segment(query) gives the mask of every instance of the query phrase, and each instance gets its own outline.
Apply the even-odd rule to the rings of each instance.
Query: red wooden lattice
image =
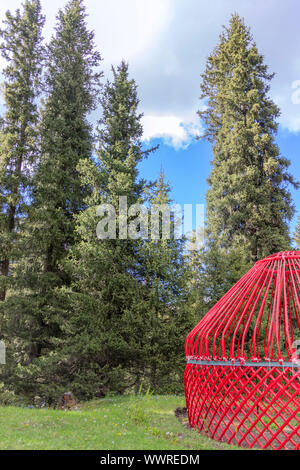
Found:
[[[187,337],[185,347],[187,362],[184,379],[186,399],[190,425],[211,438],[246,447],[277,449],[300,449],[300,251],[278,253],[256,263],[254,267],[207,313]]]

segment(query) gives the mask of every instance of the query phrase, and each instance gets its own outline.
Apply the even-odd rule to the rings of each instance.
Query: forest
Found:
[[[0,404],[35,403],[37,397],[51,406],[68,389],[81,401],[113,394],[127,394],[145,388],[160,394],[179,394],[183,392],[183,375],[185,366],[184,343],[188,333],[220,298],[259,260],[273,253],[298,248],[300,244],[300,219],[295,233],[290,233],[290,223],[296,210],[290,191],[300,185],[289,169],[290,160],[282,155],[276,140],[280,110],[269,94],[273,76],[257,46],[249,28],[238,14],[233,14],[228,25],[224,26],[215,49],[209,52],[204,71],[199,78],[199,98],[207,103],[204,108],[192,110],[203,124],[205,131],[202,137],[210,143],[213,154],[206,198],[205,244],[197,249],[190,249],[194,234],[179,239],[171,235],[167,240],[159,229],[159,237],[99,239],[95,230],[101,218],[97,209],[104,204],[115,206],[118,223],[119,198],[126,196],[129,205],[172,204],[167,174],[162,169],[155,182],[141,178],[139,168],[144,159],[152,159],[161,149],[145,145],[138,88],[126,59],[112,68],[112,79],[108,80],[102,70],[102,53],[95,47],[94,32],[88,29],[84,0],[70,0],[58,12],[51,40],[46,44],[43,38],[44,16],[39,0],[25,0],[22,8],[13,13],[8,11],[1,27],[1,52],[4,62],[1,90],[6,105],[0,123],[0,337],[6,348],[6,365],[0,365]]]

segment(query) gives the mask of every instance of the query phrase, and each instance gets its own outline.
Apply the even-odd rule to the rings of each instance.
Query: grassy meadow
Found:
[[[180,422],[174,412],[176,408],[185,406],[184,396],[170,396],[138,395],[134,396],[111,397],[82,404],[77,411],[66,411],[50,409],[27,408],[6,406],[0,408],[0,450],[9,450],[14,449],[27,450],[121,450],[197,450],[234,449],[235,447],[211,440],[186,427],[184,421]]]

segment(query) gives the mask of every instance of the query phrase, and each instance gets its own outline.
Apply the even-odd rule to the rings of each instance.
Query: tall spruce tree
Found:
[[[11,261],[17,261],[19,257],[17,246],[17,239],[20,232],[20,221],[26,217],[28,210],[28,201],[26,197],[30,186],[32,169],[38,157],[38,150],[39,146],[37,133],[38,111],[36,102],[40,89],[41,71],[43,59],[42,32],[44,21],[39,0],[26,0],[21,12],[19,8],[14,15],[8,11],[4,23],[5,27],[0,32],[2,41],[0,45],[1,53],[7,64],[3,71],[3,94],[6,111],[1,123],[0,136],[0,266],[0,300],[4,302],[9,281],[8,276],[10,269]]]
[[[53,350],[59,349],[65,333],[63,328],[67,307],[67,298],[61,295],[62,288],[70,284],[70,278],[64,267],[63,262],[74,242],[75,217],[84,207],[84,200],[89,190],[81,182],[77,167],[79,161],[89,161],[92,156],[93,135],[91,126],[88,121],[88,114],[97,106],[101,73],[98,70],[101,58],[94,45],[94,34],[87,29],[85,8],[81,0],[71,0],[58,14],[57,19],[56,32],[48,47],[47,68],[45,79],[46,100],[43,109],[40,129],[41,135],[41,156],[33,178],[32,203],[28,219],[24,224],[23,249],[24,254],[17,267],[16,274],[18,289],[8,302],[9,318],[7,325],[8,334],[13,336],[18,347],[14,348],[14,357],[19,366],[9,380],[13,384],[15,391],[31,397],[39,391],[35,381],[38,376],[45,390],[53,385],[53,376],[48,381],[47,362]]]
[[[298,221],[294,234],[294,241],[296,244],[297,249],[299,250],[300,248],[300,217],[298,217]]]
[[[34,199],[35,217],[43,223],[39,228],[39,239],[43,243],[42,250],[45,255],[44,260],[44,272],[57,272],[59,262],[64,256],[68,248],[73,245],[74,221],[74,216],[83,209],[87,188],[83,187],[76,167],[79,161],[91,158],[93,141],[92,128],[87,118],[89,114],[97,106],[100,88],[100,79],[102,75],[98,70],[101,58],[100,53],[95,49],[94,38],[94,33],[87,29],[85,8],[82,0],[70,0],[64,10],[60,10],[57,19],[56,34],[49,45],[48,68],[46,76],[46,86],[48,97],[42,115],[41,135],[42,157],[35,178]]]
[[[249,30],[239,16],[235,13],[231,18],[229,26],[221,34],[219,44],[208,58],[205,71],[202,76],[201,91],[201,98],[207,100],[207,108],[198,113],[206,125],[205,137],[213,144],[213,167],[208,182],[210,187],[207,193],[207,224],[210,237],[220,248],[231,249],[235,246],[244,246],[247,259],[252,263],[262,257],[274,252],[289,248],[290,242],[288,223],[295,212],[288,187],[289,183],[296,185],[292,177],[288,172],[289,161],[280,155],[275,139],[279,109],[268,96],[272,76],[258,51]]]
[[[144,332],[144,320],[140,306],[140,284],[137,274],[137,261],[139,240],[119,239],[119,197],[126,196],[128,207],[135,203],[142,202],[143,190],[146,182],[138,179],[138,163],[153,150],[143,151],[141,140],[142,132],[141,119],[142,115],[138,113],[137,87],[134,81],[128,77],[128,65],[123,61],[113,72],[113,80],[105,85],[102,101],[103,112],[100,124],[97,149],[98,162],[82,161],[78,167],[82,177],[82,184],[91,188],[92,192],[86,199],[87,208],[77,216],[77,242],[71,251],[68,265],[73,278],[72,288],[69,292],[71,303],[68,324],[68,340],[62,353],[55,360],[58,377],[57,384],[69,384],[77,396],[83,399],[95,396],[101,396],[109,390],[120,392],[136,383],[136,365],[142,353],[141,344]],[[98,239],[96,232],[97,225],[102,219],[96,212],[100,204],[110,204],[116,210],[116,239]]]
[[[188,271],[185,256],[185,237],[177,239],[177,229],[181,229],[182,219],[173,207],[170,197],[171,186],[166,182],[164,172],[161,171],[160,176],[148,193],[147,201],[152,209],[148,227],[152,229],[147,240],[144,240],[139,250],[140,276],[142,280],[140,291],[141,296],[140,307],[141,314],[144,319],[143,350],[139,365],[140,373],[144,380],[145,385],[160,393],[167,393],[182,392],[182,378],[184,370],[184,342],[188,333],[195,324],[195,320],[187,305],[187,292]],[[157,209],[159,225],[154,233],[155,222],[152,218],[155,213],[154,207]],[[170,227],[170,232],[166,238],[164,231]]]

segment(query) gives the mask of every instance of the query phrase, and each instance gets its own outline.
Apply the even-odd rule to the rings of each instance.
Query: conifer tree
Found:
[[[120,229],[119,197],[127,197],[128,206],[142,201],[145,182],[138,179],[138,163],[153,150],[143,151],[141,142],[142,128],[140,120],[142,116],[138,111],[137,85],[128,75],[128,65],[123,61],[117,69],[113,68],[113,83],[107,82],[102,99],[102,118],[100,122],[98,149],[98,164],[94,165],[88,162],[81,162],[80,169],[83,183],[94,189],[87,199],[88,208],[77,217],[77,227],[78,241],[73,250],[70,265],[75,280],[74,285],[72,316],[71,321],[73,334],[72,341],[72,359],[70,366],[74,388],[78,394],[85,397],[103,393],[110,389],[121,392],[135,379],[130,373],[140,353],[139,343],[143,333],[143,317],[136,307],[139,303],[139,282],[136,276],[137,255],[139,240],[120,239]],[[96,210],[99,204],[112,204],[116,211],[116,239],[97,239],[96,232],[97,224],[100,220]]]
[[[195,324],[195,320],[187,306],[187,289],[188,271],[185,256],[185,237],[177,238],[176,234],[182,227],[182,218],[173,207],[170,197],[171,186],[166,182],[164,173],[161,169],[159,178],[148,193],[148,201],[152,210],[156,207],[165,212],[166,217],[170,223],[170,234],[166,238],[164,234],[163,222],[168,226],[160,213],[160,224],[155,239],[153,232],[154,223],[151,216],[149,225],[152,229],[148,239],[143,241],[139,254],[142,283],[141,290],[142,298],[141,309],[144,319],[143,354],[140,366],[145,383],[158,393],[167,393],[182,392],[182,379],[184,364],[184,342],[187,334]]]
[[[48,97],[42,113],[41,137],[42,155],[35,179],[34,198],[35,217],[44,223],[39,228],[44,254],[44,272],[57,272],[57,264],[66,253],[66,248],[73,245],[74,217],[83,207],[87,189],[82,186],[76,167],[79,161],[91,159],[93,138],[91,126],[87,119],[89,114],[96,106],[98,102],[99,89],[101,73],[97,70],[101,59],[99,52],[95,50],[94,33],[87,30],[85,8],[82,0],[70,0],[64,10],[60,10],[57,19],[56,34],[49,45],[48,68],[46,75],[46,85]]]
[[[202,76],[201,91],[201,98],[207,100],[207,108],[199,113],[206,125],[205,137],[212,143],[214,159],[212,163],[213,167],[208,181],[210,186],[207,196],[208,231],[210,236],[221,248],[230,249],[234,246],[244,246],[248,260],[252,262],[271,253],[289,248],[290,242],[288,223],[293,215],[294,209],[288,187],[289,183],[296,185],[292,177],[288,172],[289,161],[281,156],[275,140],[279,110],[268,94],[273,74],[269,73],[262,56],[259,52],[249,30],[239,16],[236,14],[231,17],[229,27],[224,29],[220,37],[220,42],[208,59],[205,71]]]
[[[70,0],[64,9],[59,10],[54,36],[48,48],[47,65],[45,80],[46,101],[43,107],[40,130],[41,136],[41,156],[34,174],[33,181],[32,203],[28,219],[24,224],[23,249],[24,254],[17,267],[16,274],[18,288],[7,306],[9,310],[8,333],[15,336],[18,347],[14,350],[15,361],[19,363],[16,373],[11,376],[16,392],[29,397],[38,392],[35,382],[37,375],[46,388],[54,378],[48,381],[47,362],[54,348],[56,351],[64,340],[64,320],[67,308],[67,298],[60,294],[64,287],[70,285],[70,278],[64,267],[63,262],[74,242],[75,217],[84,207],[84,200],[89,191],[81,182],[77,167],[79,161],[90,161],[92,154],[93,137],[88,115],[97,106],[101,73],[98,69],[101,58],[94,45],[94,33],[87,30],[85,9],[82,0]],[[22,310],[22,317],[17,315]]]
[[[57,299],[63,298],[63,305],[69,315],[61,315],[58,321],[58,327],[66,332],[62,347],[57,348],[47,359],[41,358],[40,363],[43,370],[44,383],[40,388],[39,394],[48,398],[57,396],[60,390],[70,387],[78,398],[83,399],[100,396],[108,390],[121,392],[134,382],[133,365],[141,353],[139,343],[143,333],[143,319],[136,307],[139,297],[139,281],[136,274],[138,240],[120,239],[118,232],[115,239],[98,239],[96,230],[101,218],[97,211],[100,204],[111,204],[116,210],[117,228],[119,216],[119,196],[126,196],[128,206],[141,201],[145,182],[138,179],[138,163],[153,150],[143,151],[141,142],[142,130],[138,109],[137,85],[128,76],[128,66],[123,61],[120,66],[113,70],[113,81],[107,83],[104,89],[102,100],[103,111],[98,134],[97,151],[97,162],[82,158],[76,169],[81,176],[81,186],[91,188],[85,199],[85,207],[76,217],[76,244],[71,248],[63,266],[67,267],[68,274],[73,280],[72,284],[61,287]]]
[[[1,122],[0,137],[0,260],[0,300],[5,301],[11,261],[17,261],[19,256],[16,246],[17,238],[21,229],[20,220],[25,218],[28,210],[28,191],[30,186],[32,169],[38,157],[38,150],[39,146],[37,133],[38,113],[36,101],[40,91],[41,70],[43,61],[42,32],[44,21],[39,0],[26,0],[21,12],[19,8],[14,15],[8,11],[4,23],[5,27],[1,30],[0,34],[2,41],[0,47],[1,53],[7,64],[3,71],[3,95],[5,103],[5,115]]]

